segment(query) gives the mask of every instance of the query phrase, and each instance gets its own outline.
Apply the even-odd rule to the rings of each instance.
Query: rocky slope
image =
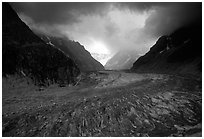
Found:
[[[164,36],[160,37],[154,46],[143,56],[142,56],[136,61],[131,69],[138,72],[147,72],[162,73],[181,74],[196,75],[200,76],[202,72],[202,38],[202,27],[201,22],[197,22],[195,23],[190,25],[179,29],[175,31],[175,32],[168,36]]]
[[[63,53],[51,45],[45,43],[37,36],[33,33],[25,23],[21,21],[17,14],[8,3],[2,3],[2,23],[3,21],[2,28],[2,38],[3,42],[2,49],[3,77],[7,77],[8,75],[12,75],[16,74],[32,78],[35,84],[44,84],[50,82],[69,83],[74,82],[75,78],[80,72],[78,68],[75,64],[72,59],[69,58]]]
[[[57,37],[45,35],[41,33],[35,31],[36,34],[43,40],[48,44],[52,45],[62,51],[68,56],[72,59],[73,59],[76,64],[80,69],[82,71],[93,71],[104,70],[104,69],[103,65],[93,58],[89,52],[78,42],[73,41],[68,39],[69,38],[63,37]]]
[[[133,64],[139,56],[136,52],[132,51],[119,51],[119,52],[115,54],[112,58],[109,59],[105,65],[105,69],[112,70],[118,70],[129,69],[131,68]]]

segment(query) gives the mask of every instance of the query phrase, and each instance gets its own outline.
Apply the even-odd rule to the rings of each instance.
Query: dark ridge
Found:
[[[202,26],[200,20],[198,22],[194,22],[193,24],[183,27],[180,28],[174,32],[172,34],[160,37],[156,43],[156,44],[151,47],[149,51],[145,55],[140,57],[133,65],[131,69],[137,72],[143,72],[162,73],[181,74],[192,75],[196,75],[200,76],[202,71]]]
[[[68,39],[69,38],[63,37],[59,37],[49,36],[41,33],[35,32],[41,39],[48,44],[50,44],[50,43],[55,47],[61,50],[62,51],[72,59],[74,60],[74,61],[77,65],[81,71],[95,71],[104,70],[104,68],[102,64],[93,58],[89,52],[78,42],[73,41]]]
[[[3,78],[10,74],[17,74],[28,77],[32,78],[36,85],[48,83],[49,80],[52,83],[56,82],[61,83],[75,83],[76,77],[80,72],[74,61],[65,55],[65,54],[54,47],[45,43],[39,37],[34,34],[24,22],[22,22],[16,13],[8,3],[2,2],[2,16],[3,20],[2,28],[3,26],[2,33],[2,38],[3,42],[2,47],[2,66]]]

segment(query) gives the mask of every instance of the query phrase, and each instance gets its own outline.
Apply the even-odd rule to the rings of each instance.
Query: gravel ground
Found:
[[[108,72],[104,73],[92,73],[81,81],[78,86],[68,86],[60,88],[56,84],[40,90],[36,87],[26,83],[28,81],[17,79],[3,79],[2,89],[2,136],[9,136],[91,136],[142,136],[202,136],[202,96],[201,81],[177,76],[153,74],[139,74],[120,72]]]

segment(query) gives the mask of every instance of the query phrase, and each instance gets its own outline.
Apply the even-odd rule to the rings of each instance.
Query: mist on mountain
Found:
[[[61,36],[66,35],[69,39],[74,40],[85,46],[85,49],[91,52],[92,48],[92,44],[97,40],[103,42],[112,56],[119,51],[135,49],[140,54],[145,54],[149,49],[157,40],[160,36],[174,32],[177,29],[192,23],[201,17],[202,9],[201,3],[179,2],[167,3],[157,2],[149,3],[139,2],[131,3],[133,2],[111,3],[61,3],[14,3],[11,4],[25,23],[33,30],[40,30],[49,35]],[[100,47],[98,44],[93,47]]]

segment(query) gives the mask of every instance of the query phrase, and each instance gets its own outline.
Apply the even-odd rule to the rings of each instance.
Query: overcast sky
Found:
[[[159,36],[168,34],[180,27],[188,24],[200,17],[202,12],[201,3],[32,3],[11,3],[12,7],[16,10],[21,19],[29,25],[31,29],[39,30],[47,34],[59,36],[64,35],[73,40],[80,42],[88,51],[98,53],[108,53],[113,54],[118,51],[131,50],[136,50],[140,54],[145,54],[155,42]]]

